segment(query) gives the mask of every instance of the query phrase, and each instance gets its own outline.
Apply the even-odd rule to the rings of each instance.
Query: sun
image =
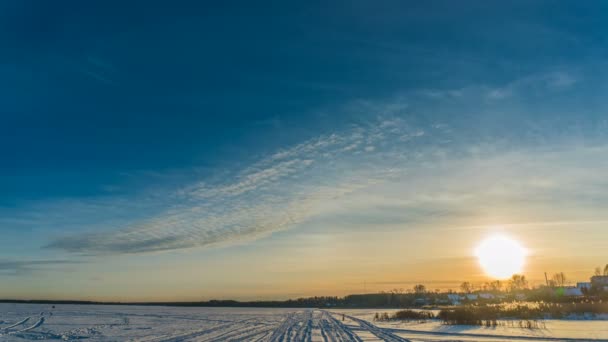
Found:
[[[513,239],[504,235],[494,235],[482,241],[476,248],[475,253],[481,266],[488,276],[498,279],[505,279],[510,277],[514,274],[521,273],[526,259],[527,251],[520,243]]]

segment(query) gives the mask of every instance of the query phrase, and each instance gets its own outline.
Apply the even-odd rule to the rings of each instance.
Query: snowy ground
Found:
[[[576,321],[554,320],[546,321],[546,329],[529,330],[516,328],[489,328],[458,326],[443,326],[439,322],[415,323],[398,323],[374,322],[372,318],[375,312],[386,312],[390,310],[328,310],[229,308],[191,308],[127,306],[57,305],[54,309],[49,305],[20,304],[0,304],[0,341],[55,340],[130,341],[349,341],[521,341],[608,340],[608,321]]]

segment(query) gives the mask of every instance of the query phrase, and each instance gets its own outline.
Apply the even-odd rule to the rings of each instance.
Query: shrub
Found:
[[[434,314],[432,312],[426,311],[401,310],[396,312],[395,312],[392,317],[393,319],[402,320],[420,320],[431,319],[435,318]]]
[[[404,310],[400,310],[390,315],[387,313],[376,313],[373,319],[377,321],[400,320],[423,320],[436,318],[432,312],[424,311]]]
[[[558,303],[549,303],[541,302],[537,303],[519,304],[483,305],[479,306],[473,305],[441,310],[438,316],[445,324],[488,325],[495,325],[494,321],[502,319],[520,319],[520,325],[525,328],[533,328],[538,326],[537,319],[552,318],[557,319],[573,315],[596,314],[608,313],[608,303],[600,302]]]
[[[390,320],[388,313],[384,312],[386,313],[380,313],[382,314],[377,313],[375,314],[374,319],[376,321],[386,321]]]

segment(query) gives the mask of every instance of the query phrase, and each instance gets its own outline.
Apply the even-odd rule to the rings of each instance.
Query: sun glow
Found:
[[[524,265],[527,252],[525,248],[520,243],[515,240],[503,235],[494,235],[482,241],[475,250],[475,254],[481,266],[487,275],[497,279],[505,279],[510,277],[514,274],[521,273]]]

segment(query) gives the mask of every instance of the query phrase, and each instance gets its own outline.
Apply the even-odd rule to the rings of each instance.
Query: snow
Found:
[[[402,342],[407,341],[556,341],[583,339],[588,340],[592,339],[608,341],[608,321],[596,320],[546,320],[544,329],[525,329],[505,327],[490,328],[466,326],[446,326],[433,319],[425,323],[409,322],[374,322],[373,317],[376,312],[389,312],[394,310],[377,309],[355,310],[343,310],[244,308],[199,308],[148,306],[62,305],[18,304],[0,304],[0,341],[63,340],[164,342],[175,341],[372,341]]]
[[[470,336],[476,341],[483,337],[484,341],[490,339],[495,341],[497,337],[506,337],[509,341],[519,340],[565,340],[572,339],[601,340],[608,341],[608,321],[602,315],[603,320],[543,320],[544,329],[524,329],[516,327],[503,326],[493,327],[467,326],[452,326],[444,325],[438,320],[429,320],[423,323],[399,321],[373,321],[375,313],[393,312],[399,310],[393,309],[360,309],[356,310],[332,310],[339,314],[344,314],[368,321],[381,328],[387,329],[398,335],[413,339],[424,334],[441,337],[445,340],[447,336],[458,336],[458,341]]]

